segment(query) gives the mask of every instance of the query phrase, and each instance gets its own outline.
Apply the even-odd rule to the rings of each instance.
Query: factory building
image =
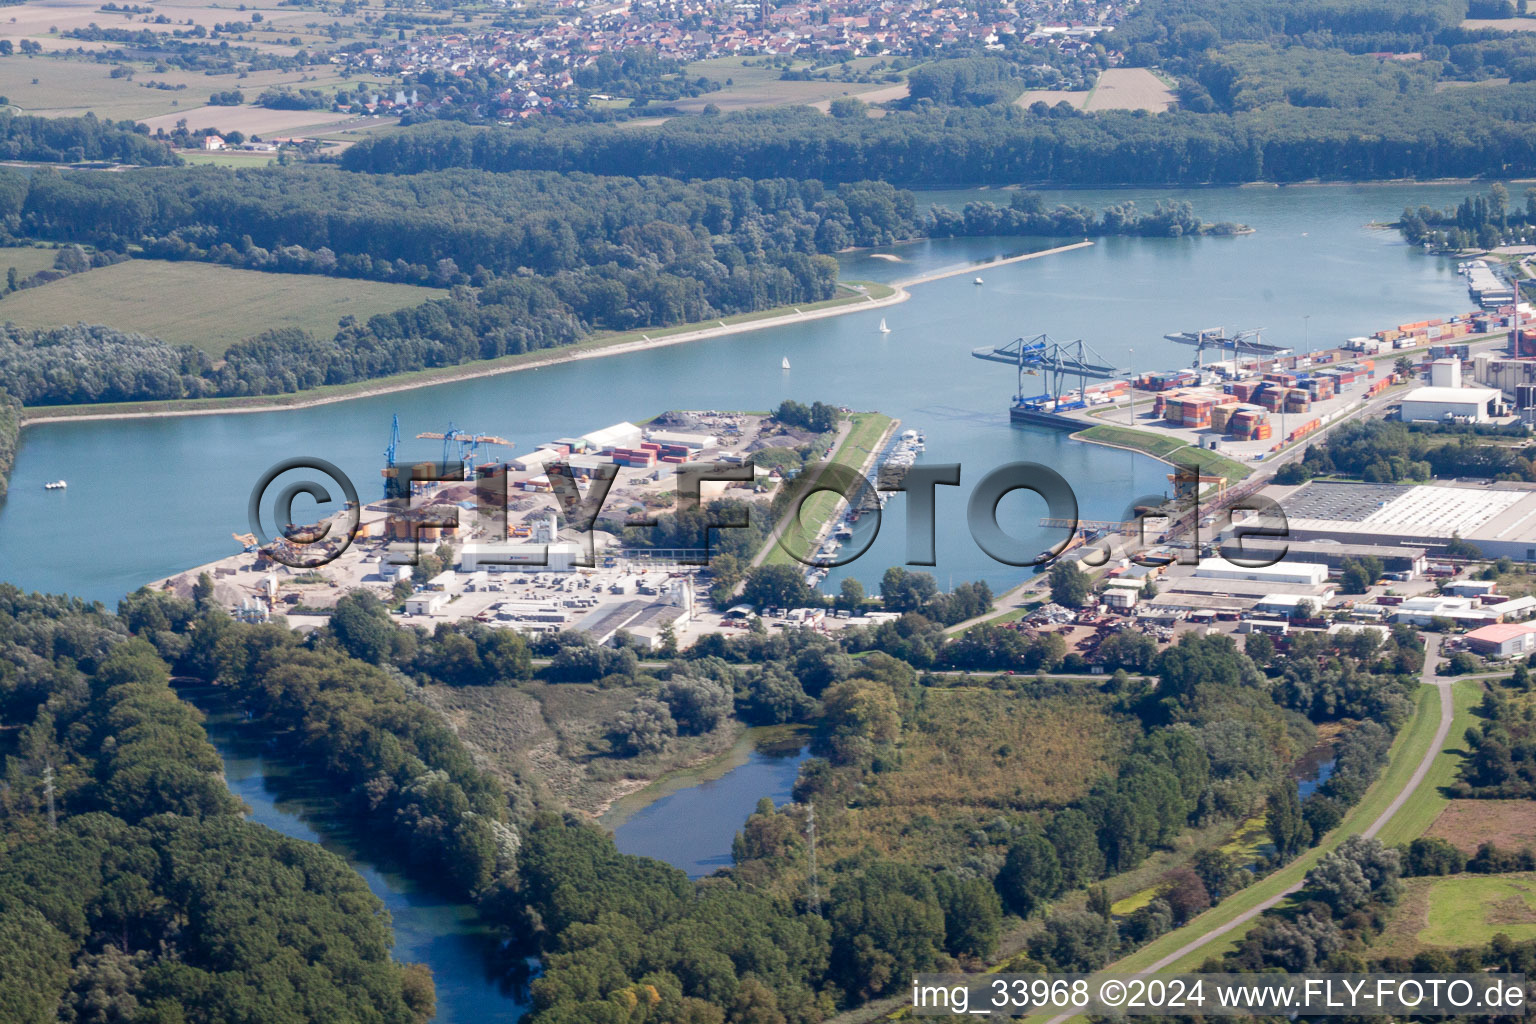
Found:
[[[1471,650],[1486,657],[1505,658],[1524,656],[1536,651],[1536,625],[1503,623],[1483,627],[1468,633],[1466,639]]]
[[[1279,502],[1285,514],[1289,539],[1300,541],[1323,541],[1426,549],[1431,558],[1456,536],[1476,546],[1484,557],[1536,561],[1536,489],[1518,484],[1452,486],[1313,481],[1295,488],[1271,488],[1265,492]]]
[[[1194,574],[1195,578],[1213,580],[1228,580],[1297,585],[1311,587],[1318,586],[1327,581],[1328,571],[1327,565],[1302,563],[1287,564],[1283,562],[1268,566],[1254,567],[1241,566],[1221,558],[1202,559]]]
[[[1377,558],[1387,573],[1401,574],[1406,580],[1419,576],[1427,569],[1427,551],[1421,547],[1404,547],[1370,544],[1344,543],[1328,540],[1304,541],[1288,538],[1246,537],[1239,544],[1234,538],[1224,541],[1220,551],[1225,557],[1256,561],[1273,559],[1289,563],[1313,563],[1325,565],[1332,571],[1340,571],[1345,561]]]
[[[1500,392],[1496,389],[1473,386],[1469,387],[1433,386],[1417,388],[1403,397],[1401,404],[1400,419],[1404,422],[1441,422],[1448,421],[1474,423],[1486,422],[1493,414],[1491,407],[1500,399]],[[1459,363],[1455,371],[1459,380]]]

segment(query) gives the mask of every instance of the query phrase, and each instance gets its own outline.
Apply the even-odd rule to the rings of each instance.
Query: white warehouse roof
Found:
[[[1418,388],[1404,396],[1402,400],[1405,405],[1409,403],[1424,403],[1485,405],[1501,394],[1497,389],[1469,386],[1456,388],[1427,386]]]

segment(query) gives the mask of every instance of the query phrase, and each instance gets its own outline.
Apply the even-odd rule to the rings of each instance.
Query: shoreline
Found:
[[[684,329],[675,334],[590,347],[521,362],[467,369],[443,368],[442,376],[367,386],[345,393],[301,398],[302,391],[290,401],[282,401],[286,396],[252,396],[249,404],[187,408],[50,414],[47,406],[22,410],[22,428],[35,424],[211,415],[269,413],[298,410],[455,382],[543,368],[558,364],[632,353],[896,305],[910,298],[907,288],[992,267],[1021,262],[1092,246],[1094,242],[1086,240],[1068,245],[954,267],[883,285],[892,289],[892,293],[877,299],[866,294],[863,301],[850,301],[806,312],[788,312],[732,324],[716,321],[719,326]]]

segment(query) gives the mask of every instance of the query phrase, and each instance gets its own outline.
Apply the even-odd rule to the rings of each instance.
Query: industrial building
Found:
[[[1301,541],[1333,540],[1337,542],[1426,549],[1432,557],[1456,536],[1476,546],[1484,557],[1536,561],[1536,490],[1527,485],[1504,483],[1463,486],[1390,484],[1312,481],[1294,488],[1269,488],[1265,493],[1279,502],[1285,514],[1289,538]]]
[[[1303,541],[1289,538],[1246,537],[1240,543],[1231,538],[1222,546],[1222,554],[1228,557],[1257,561],[1272,559],[1289,563],[1313,563],[1325,565],[1332,571],[1340,571],[1345,561],[1372,558],[1381,561],[1384,571],[1411,579],[1422,574],[1427,569],[1427,551],[1421,547],[1402,547],[1372,544],[1342,543],[1332,540]]]
[[[1229,580],[1300,585],[1314,587],[1327,581],[1328,570],[1326,565],[1304,563],[1292,564],[1278,563],[1274,565],[1255,567],[1246,567],[1218,558],[1202,559],[1194,574],[1196,578],[1214,580]]]
[[[1442,422],[1446,421],[1474,423],[1486,422],[1494,415],[1492,407],[1500,401],[1501,393],[1497,389],[1475,386],[1461,387],[1432,385],[1415,389],[1403,397],[1399,417],[1404,422]],[[1459,380],[1459,364],[1456,374]]]
[[[1504,658],[1523,656],[1536,651],[1536,625],[1503,623],[1479,628],[1467,634],[1467,642],[1472,651],[1485,657]]]

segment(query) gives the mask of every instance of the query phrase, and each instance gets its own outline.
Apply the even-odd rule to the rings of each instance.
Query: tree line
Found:
[[[616,133],[599,126],[570,125],[505,128],[434,124],[363,141],[342,156],[347,169],[398,174],[459,167],[491,171],[530,169],[646,175],[816,178],[830,183],[878,179],[901,185],[1007,182],[1082,184],[1196,184],[1213,182],[1347,180],[1529,174],[1536,168],[1536,85],[1513,84],[1497,89],[1392,94],[1363,107],[1281,105],[1230,113],[1100,111],[1091,115],[1060,107],[1024,110],[1011,106],[894,111],[879,119],[832,119],[805,108],[733,113],[712,119],[674,118],[660,126]]]
[[[92,113],[76,118],[49,118],[16,114],[7,110],[0,113],[0,159],[57,163],[95,161],[158,167],[179,165],[182,161],[169,147],[150,138],[146,127],[130,121],[120,122],[98,119]]]

